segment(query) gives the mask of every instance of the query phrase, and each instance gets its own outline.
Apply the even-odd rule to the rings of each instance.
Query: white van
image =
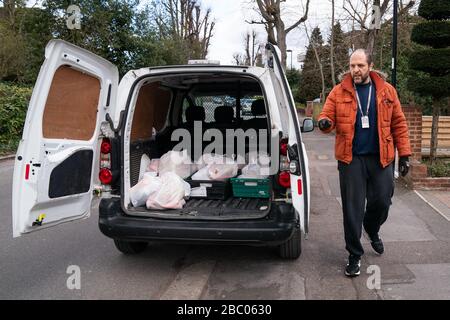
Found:
[[[145,68],[130,71],[119,81],[118,69],[106,60],[90,52],[60,40],[51,40],[46,47],[45,56],[29,105],[22,138],[16,156],[13,183],[13,201],[12,208],[14,237],[63,223],[89,217],[93,196],[101,197],[99,208],[99,227],[102,233],[113,239],[117,249],[126,254],[142,252],[150,241],[185,241],[278,246],[282,258],[299,258],[301,251],[301,232],[308,233],[310,194],[308,160],[300,132],[313,131],[312,119],[306,119],[300,127],[291,92],[279,59],[278,49],[269,43],[266,47],[266,67],[224,66],[216,64],[196,64]],[[270,138],[279,142],[276,147],[269,147],[270,159],[278,159],[277,171],[268,176],[271,186],[269,198],[239,198],[232,196],[225,200],[188,198],[183,209],[150,210],[145,207],[134,207],[130,201],[129,189],[138,183],[143,155],[151,159],[158,158],[173,147],[172,134],[176,128],[191,129],[189,121],[200,121],[206,129],[216,128],[222,131],[241,128],[266,129]]]

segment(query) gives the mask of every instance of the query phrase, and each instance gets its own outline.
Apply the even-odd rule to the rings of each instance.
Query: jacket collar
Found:
[[[377,90],[377,92],[381,92],[383,88],[384,90],[385,84],[385,80],[380,76],[378,72],[374,71],[370,71],[369,75],[374,83]],[[347,73],[344,77],[341,83],[343,89],[349,91],[353,96],[354,92],[353,81],[350,73]]]

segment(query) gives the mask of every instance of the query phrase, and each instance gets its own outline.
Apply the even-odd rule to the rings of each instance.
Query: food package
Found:
[[[130,200],[134,207],[138,207],[144,205],[150,195],[158,190],[161,186],[161,182],[160,178],[155,176],[152,172],[148,172],[143,174],[143,178],[134,186],[130,190]]]
[[[179,176],[173,172],[167,172],[159,176],[161,184],[159,189],[155,192],[151,193],[146,202],[146,207],[149,209],[155,209],[159,210],[164,209],[181,209],[184,205],[186,203],[184,199],[185,197],[189,197],[190,193],[190,185],[186,182]]]
[[[196,165],[193,164],[186,150],[181,151],[170,151],[165,154],[160,158],[159,165],[159,175],[161,176],[168,172],[172,172],[184,179],[188,177],[195,171]]]

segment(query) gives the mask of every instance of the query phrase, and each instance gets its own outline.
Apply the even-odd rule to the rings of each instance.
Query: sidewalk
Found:
[[[351,281],[356,291],[357,299],[385,299],[389,300],[406,299],[450,299],[450,222],[447,215],[450,211],[450,192],[434,191],[418,192],[404,188],[401,182],[397,181],[388,220],[381,228],[380,234],[385,244],[385,253],[380,256],[374,253],[368,240],[363,237],[362,243],[366,252],[362,258],[361,275],[351,280],[341,280],[336,273],[331,277],[324,275],[327,281],[339,281],[345,288],[345,281]],[[320,247],[326,252],[329,265],[338,264],[339,272],[343,272],[344,265],[348,254],[345,250],[343,231],[342,212],[337,165],[334,155],[334,135],[320,133],[317,128],[314,132],[302,134],[308,152],[311,182],[311,217],[310,234],[311,242],[306,245],[308,253],[321,241]],[[369,277],[374,273],[370,267],[381,272],[381,284],[377,290],[368,290]],[[336,289],[336,285],[327,287]]]
[[[0,156],[0,161],[13,159],[15,156],[15,154],[11,154],[9,155],[4,155]]]

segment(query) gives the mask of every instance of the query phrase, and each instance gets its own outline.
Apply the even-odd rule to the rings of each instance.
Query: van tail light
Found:
[[[111,170],[111,152],[112,148],[110,139],[106,138],[103,138],[100,149],[100,164],[99,179],[102,184],[107,185],[112,183],[113,177]]]
[[[282,139],[280,142],[280,154],[283,156],[287,156],[288,146],[288,139]]]
[[[284,138],[280,140],[280,164],[279,169],[280,171],[278,175],[278,183],[281,187],[285,188],[289,188],[290,186],[290,174],[288,170],[289,170],[290,166],[289,160],[287,156],[288,150],[288,138]]]
[[[103,154],[107,154],[111,153],[111,143],[109,139],[105,138],[102,140],[101,147],[101,153]]]
[[[281,186],[285,188],[289,188],[290,186],[290,173],[287,171],[283,171],[279,173],[278,178],[278,184]]]
[[[111,184],[113,176],[111,170],[107,168],[101,168],[99,174],[99,179],[102,184],[106,185]]]

